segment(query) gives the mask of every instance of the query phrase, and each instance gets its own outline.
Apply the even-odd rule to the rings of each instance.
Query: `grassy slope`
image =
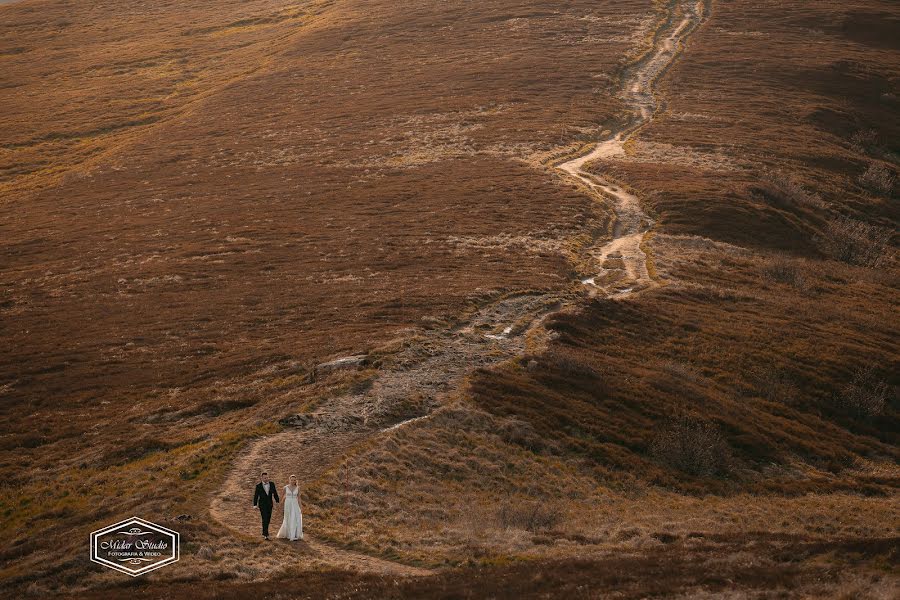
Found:
[[[39,589],[84,580],[83,538],[97,525],[123,514],[194,515],[195,522],[181,526],[189,553],[222,534],[203,519],[206,497],[246,439],[274,430],[276,418],[317,401],[304,386],[309,366],[332,356],[377,348],[425,317],[449,319],[499,290],[568,287],[570,243],[596,224],[591,201],[526,163],[563,143],[577,143],[622,107],[610,93],[632,35],[646,33],[649,2],[636,1],[598,8],[593,2],[551,3],[484,2],[474,14],[464,6],[431,1],[413,10],[393,3],[260,1],[201,3],[30,2],[5,8],[0,49],[4,88],[0,123],[3,202],[0,212],[4,257],[0,270],[2,435],[3,580]],[[240,540],[229,540],[236,556],[252,554]],[[46,561],[47,544],[59,544],[58,559]],[[142,486],[160,490],[148,498]]]
[[[896,166],[896,119],[890,111],[896,100],[896,49],[875,28],[869,36],[857,23],[871,15],[897,11],[885,4],[730,3],[721,5],[662,84],[666,111],[629,146],[630,156],[604,165],[645,195],[659,222],[648,246],[664,287],[626,302],[594,301],[575,313],[559,315],[549,326],[559,334],[552,346],[500,370],[474,374],[467,403],[346,463],[337,474],[346,487],[326,486],[320,496],[336,537],[360,541],[369,548],[419,559],[492,562],[508,556],[538,556],[653,547],[663,529],[679,544],[688,544],[692,532],[720,534],[740,545],[749,530],[808,540],[897,536],[896,524],[897,444],[896,263],[889,257],[878,270],[845,265],[822,255],[816,242],[829,218],[845,213],[878,225],[896,223],[895,200],[863,189],[857,179],[872,161]],[[670,465],[652,447],[672,420],[685,414],[707,421],[722,436],[713,476],[697,476]],[[885,412],[860,418],[840,402],[843,390],[858,371],[871,367],[873,378],[889,385]],[[536,503],[557,517],[555,543],[504,528],[501,505],[528,512]],[[789,198],[768,173],[778,169],[807,189]],[[877,142],[862,150],[849,143],[854,132],[873,129]],[[682,492],[720,495],[692,504]],[[787,282],[771,274],[784,265],[793,275]],[[424,506],[427,510],[408,514],[403,506]]]
[[[872,364],[878,377],[895,386],[894,263],[877,272],[824,259],[813,240],[833,213],[848,213],[883,225],[897,221],[893,202],[870,195],[855,183],[868,161],[893,159],[896,120],[890,117],[897,51],[874,15],[895,10],[886,3],[829,4],[723,2],[661,86],[667,111],[631,145],[629,158],[607,166],[643,193],[659,222],[649,247],[664,287],[626,302],[595,301],[550,323],[558,336],[551,346],[494,372],[477,372],[460,403],[347,459],[330,476],[310,486],[306,518],[336,543],[428,566],[474,563],[480,567],[409,583],[341,575],[299,576],[318,592],[407,595],[525,591],[613,587],[639,597],[658,592],[778,589],[813,594],[870,594],[891,589],[897,531],[884,525],[896,522],[896,405],[877,418],[859,419],[832,401],[857,368]],[[428,10],[404,44],[372,34],[399,20],[387,9],[324,24],[316,33],[294,40],[296,60],[320,49],[334,64],[288,64],[231,85],[183,123],[167,124],[123,156],[138,159],[133,172],[70,185],[86,198],[103,191],[115,198],[145,180],[175,186],[179,175],[161,169],[195,145],[211,155],[208,135],[218,127],[249,156],[269,161],[260,173],[233,165],[201,168],[204,186],[239,173],[241,182],[196,205],[198,218],[220,202],[242,220],[241,198],[260,189],[275,195],[267,210],[288,228],[294,207],[271,182],[283,175],[272,147],[252,136],[279,121],[333,124],[297,141],[280,138],[276,149],[301,152],[300,166],[335,148],[324,169],[301,179],[314,197],[344,204],[324,218],[315,206],[302,216],[340,223],[319,244],[347,244],[337,232],[360,220],[356,207],[379,203],[397,213],[396,196],[419,190],[413,210],[451,207],[446,221],[465,224],[459,235],[488,237],[499,222],[527,231],[549,196],[530,196],[553,180],[489,157],[466,158],[458,144],[527,143],[536,152],[580,137],[562,124],[596,122],[617,109],[587,100],[572,106],[553,92],[575,83],[536,81],[532,101],[517,95],[529,82],[508,80],[512,107],[495,113],[419,119],[416,126],[437,135],[425,147],[443,151],[441,159],[390,176],[398,161],[422,161],[422,148],[402,136],[406,121],[426,101],[442,113],[456,100],[467,110],[497,96],[496,79],[467,73],[457,82],[431,64],[416,86],[437,86],[398,112],[396,83],[376,85],[424,43],[447,43],[433,60],[455,64],[484,38],[434,38]],[[16,507],[13,522],[58,536],[133,509],[158,513],[199,512],[192,498],[218,481],[224,465],[244,436],[271,431],[270,418],[314,400],[301,388],[303,368],[260,369],[250,378],[230,366],[204,380],[185,372],[181,391],[133,393],[142,402],[124,416],[101,417],[146,434],[125,449],[100,442],[88,450],[79,441],[86,426],[69,411],[14,431],[6,463],[12,481],[33,480],[5,497],[6,509],[47,482],[39,476],[12,473],[23,454],[38,465],[86,463],[63,482],[74,493],[38,507]],[[381,304],[359,318],[360,330],[346,324],[362,300],[351,300],[326,317],[315,308],[339,289],[288,288],[290,251],[280,259],[271,245],[286,234],[274,225],[257,224],[274,242],[257,244],[290,298],[300,298],[315,324],[331,318],[348,348],[358,349],[375,316],[399,309],[393,324],[459,306],[433,307],[433,288],[421,288],[422,311]],[[715,476],[694,476],[652,455],[651,444],[673,416],[685,413],[701,417],[719,429],[728,451]],[[225,540],[202,518],[180,526],[192,557],[203,544],[217,548],[214,560],[192,562],[217,577],[266,577],[258,548],[239,540]],[[535,285],[527,270],[510,279],[509,266],[548,271],[498,249],[497,268],[471,280],[470,254],[445,267],[448,282],[465,272],[459,295],[490,282],[498,287]],[[178,492],[151,502],[129,493],[103,511],[91,506],[87,484],[113,486],[139,481],[178,482]],[[821,195],[831,207],[788,202],[772,190],[762,171],[774,166]],[[17,560],[9,575],[33,572],[40,543],[18,537],[5,556]],[[361,120],[341,107],[360,71],[372,71]],[[271,345],[275,357],[299,335],[309,344],[328,344],[311,330],[281,322],[264,336],[284,334],[286,346]],[[470,221],[452,213],[448,184],[462,214],[470,211],[465,199],[476,193],[498,214]],[[324,107],[280,83],[296,69],[315,81]],[[441,270],[437,256],[417,256],[422,238],[415,234],[397,250],[402,259]],[[525,182],[506,202],[496,189],[467,190],[472,178]],[[50,568],[51,582],[73,584],[86,565],[73,560]],[[881,142],[861,153],[847,143],[853,132],[876,128]],[[782,283],[766,273],[785,260],[802,275],[802,285]],[[516,64],[536,48],[524,45],[511,71],[557,73],[557,65]],[[384,281],[385,288],[415,295],[413,270]],[[221,288],[178,300],[195,306],[235,295]],[[360,133],[395,127],[375,148],[354,144]],[[252,254],[231,268],[258,287]],[[362,179],[344,195],[327,186],[347,177],[350,170]],[[211,584],[209,593],[240,595],[247,590],[229,582]],[[252,336],[237,304],[226,326]],[[254,339],[233,356],[238,364],[261,352]],[[576,198],[566,195],[572,223],[584,218]],[[435,90],[454,86],[471,86],[471,92],[435,97]],[[522,567],[505,563],[521,558],[564,560]],[[186,561],[162,576],[196,577]],[[378,211],[368,217],[373,228],[394,229]],[[125,358],[124,382],[145,362]],[[555,20],[534,16],[552,42]],[[201,335],[187,346],[190,355],[212,343]],[[266,584],[266,592],[297,584],[291,577]],[[169,438],[188,445],[154,453]],[[387,177],[368,180],[364,169],[387,170]],[[476,18],[447,7],[447,20]],[[353,258],[346,258],[339,275],[355,273]],[[186,207],[161,221],[176,227]],[[603,51],[565,60],[602,60]],[[526,523],[535,506],[544,526]],[[194,324],[197,315],[183,313],[174,321]],[[66,430],[71,442],[46,443]],[[116,578],[99,576],[91,585],[113,584]],[[339,53],[350,40],[360,55]],[[517,124],[531,117],[541,125],[530,129]],[[213,352],[208,369],[227,358]]]

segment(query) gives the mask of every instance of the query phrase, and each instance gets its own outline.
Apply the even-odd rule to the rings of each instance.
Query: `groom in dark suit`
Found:
[[[269,540],[269,533],[268,529],[272,514],[273,502],[277,503],[281,501],[277,492],[275,483],[269,480],[267,472],[261,473],[261,482],[256,486],[253,503],[253,506],[259,508],[262,521],[262,531],[264,539]]]

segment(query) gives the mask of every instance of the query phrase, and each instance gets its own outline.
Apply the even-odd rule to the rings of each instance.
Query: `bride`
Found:
[[[303,539],[302,522],[302,515],[299,497],[299,488],[296,475],[291,475],[289,479],[289,483],[284,489],[284,517],[283,522],[277,534],[276,538],[286,538],[292,541],[300,539]]]

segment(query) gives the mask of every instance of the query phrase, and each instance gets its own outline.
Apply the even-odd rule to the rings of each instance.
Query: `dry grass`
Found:
[[[216,549],[214,559],[194,558],[166,571],[174,577],[259,577],[267,573],[265,554],[229,537],[236,548],[222,549],[203,500],[251,437],[276,430],[278,419],[328,404],[345,383],[356,393],[372,382],[310,379],[311,365],[378,347],[426,321],[442,328],[500,291],[564,289],[569,287],[568,241],[590,233],[597,220],[592,200],[526,161],[575,137],[585,138],[623,106],[612,93],[625,51],[646,34],[649,0],[631,0],[604,8],[586,0],[572,3],[491,1],[477,6],[429,2],[412,7],[390,2],[335,1],[219,0],[191,6],[171,1],[139,4],[32,2],[4,6],[0,38],[4,93],[0,97],[0,230],[6,259],[0,267],[0,317],[4,322],[0,363],[3,428],[0,439],[2,538],[10,550],[0,574],[5,585],[32,586],[38,595],[74,586],[105,586],[111,578],[70,557],[76,555],[87,532],[117,516],[136,514],[163,520],[178,514],[192,514],[193,542]],[[523,447],[546,442],[510,420],[503,435]],[[398,419],[422,413],[420,400],[412,397],[385,416]],[[130,491],[105,501],[109,489],[135,490],[154,488],[152,500]],[[44,545],[58,543],[59,558],[45,561]],[[51,480],[68,493],[41,494]]]
[[[829,221],[825,230],[818,239],[818,245],[822,252],[828,256],[846,263],[871,268],[876,268],[890,260],[892,254],[891,241],[893,234],[892,229],[872,225],[847,217],[837,217]]]
[[[791,376],[770,366],[755,366],[750,373],[756,392],[762,397],[775,402],[791,404],[802,395],[800,388]]]
[[[860,177],[860,183],[869,190],[879,195],[890,198],[893,194],[895,183],[895,176],[884,164],[872,163]]]
[[[482,6],[474,19],[464,5],[426,4],[409,13],[392,3],[314,2],[297,5],[269,0],[220,1],[187,8],[171,2],[102,9],[46,2],[40,19],[59,24],[58,32],[42,31],[27,3],[4,8],[2,55],[4,77],[14,91],[0,99],[4,207],[0,222],[6,258],[0,273],[0,316],[16,326],[4,329],[0,363],[0,386],[8,435],[63,440],[72,455],[85,451],[80,435],[96,422],[114,423],[123,436],[136,434],[140,412],[158,414],[164,423],[250,407],[218,404],[215,381],[252,378],[262,368],[292,362],[310,364],[376,347],[428,318],[451,322],[491,290],[566,289],[571,268],[564,242],[590,232],[595,216],[591,200],[521,161],[542,148],[552,149],[571,127],[590,127],[619,111],[621,103],[580,69],[613,80],[623,56],[622,27],[639,27],[650,3],[634,0],[601,10],[591,2],[573,3],[560,12],[554,3],[521,5],[501,1]],[[122,406],[135,409],[122,423]],[[65,228],[50,225],[65,214]],[[547,48],[534,49],[536,35]]]
[[[730,451],[716,425],[685,415],[674,419],[664,427],[663,431],[653,440],[650,449],[651,454],[658,460],[680,470],[695,476],[709,476],[721,474],[728,470],[730,458]]]
[[[763,180],[768,189],[764,190],[763,196],[768,195],[784,202],[800,206],[823,210],[827,209],[828,205],[819,194],[810,191],[790,175],[780,171],[770,171],[764,174]]]
[[[861,130],[853,133],[850,139],[851,148],[861,154],[867,154],[880,147],[878,131],[873,129]]]
[[[497,517],[501,526],[506,529],[517,528],[532,532],[537,532],[554,528],[562,522],[563,517],[558,507],[538,502],[524,503],[512,503],[506,502],[497,511]]]
[[[323,545],[258,544],[212,520],[207,500],[249,441],[283,431],[278,420],[334,406],[336,397],[364,390],[426,331],[454,330],[463,315],[505,292],[570,289],[575,241],[607,229],[589,198],[533,164],[560,149],[579,147],[616,118],[624,106],[614,93],[625,55],[641,53],[663,2],[421,3],[346,0],[301,4],[220,1],[204,4],[132,3],[110,14],[89,3],[28,3],[4,8],[0,56],[9,91],[0,101],[3,264],[0,268],[0,394],[5,425],[0,435],[3,592],[90,597],[139,592],[142,597],[240,597],[253,594],[358,597],[586,596],[614,588],[621,597],[733,595],[875,596],[896,591],[898,450],[896,286],[890,177],[900,129],[897,119],[896,5],[886,2],[714,1],[714,12],[659,84],[665,109],[629,144],[629,156],[602,164],[641,195],[656,224],[644,244],[664,287],[619,301],[572,296],[572,305],[547,319],[548,342],[497,368],[475,370],[447,408],[317,463],[316,477],[304,482],[306,527]],[[132,584],[87,563],[83,541],[93,528],[132,513],[160,520],[183,532],[181,562]],[[437,575],[413,580],[326,570],[340,552],[436,568]],[[310,376],[321,361],[374,349],[367,370]],[[431,411],[430,399],[410,394],[383,408],[385,423]]]
[[[892,559],[897,541],[883,538],[865,542],[849,540],[832,544],[811,543],[793,538],[780,539],[763,536],[747,539],[760,550],[751,556],[723,538],[699,536],[671,543],[657,542],[658,546],[639,555],[629,554],[602,557],[516,563],[506,565],[474,566],[425,578],[405,579],[382,575],[327,571],[320,573],[288,573],[264,582],[210,582],[201,587],[179,582],[168,583],[140,580],[103,592],[136,593],[152,600],[175,597],[236,599],[251,596],[304,598],[340,597],[354,600],[374,597],[392,599],[425,597],[448,600],[453,598],[482,597],[509,599],[551,597],[596,598],[598,590],[614,589],[618,598],[635,599],[650,597],[695,598],[766,598],[773,594],[823,598],[868,598],[887,599],[896,596],[897,582],[884,572],[863,573],[834,567],[835,554],[846,556],[853,567]],[[105,598],[100,591],[81,595],[86,600]]]
[[[884,414],[893,398],[894,394],[887,383],[878,376],[878,372],[874,366],[859,368],[854,374],[849,383],[842,387],[838,396],[840,404],[846,409],[859,416],[866,418],[874,418]]]
[[[798,262],[784,256],[777,256],[770,261],[766,263],[763,269],[763,274],[765,278],[771,282],[788,285],[797,290],[802,292],[809,289],[809,280],[805,272],[810,266]]]

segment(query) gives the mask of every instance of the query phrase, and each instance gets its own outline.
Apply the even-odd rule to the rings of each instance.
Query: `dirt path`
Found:
[[[368,389],[335,397],[319,409],[292,422],[286,431],[256,441],[241,455],[211,505],[211,516],[240,536],[258,540],[259,516],[250,506],[250,494],[261,466],[277,474],[296,473],[308,486],[327,474],[340,460],[379,436],[389,435],[399,427],[417,426],[427,421],[429,415],[459,394],[466,375],[476,368],[493,366],[523,355],[527,344],[540,344],[545,331],[541,324],[544,318],[572,302],[572,294],[533,294],[508,295],[483,306],[460,325],[425,331],[403,349],[385,358],[375,381]],[[685,38],[701,23],[706,11],[703,1],[671,2],[667,20],[657,33],[654,48],[627,71],[622,92],[635,116],[617,128],[607,139],[600,140],[590,152],[556,166],[564,175],[580,181],[599,202],[611,202],[617,218],[612,239],[589,250],[598,273],[582,281],[594,294],[620,298],[652,286],[641,242],[652,224],[641,208],[639,199],[625,188],[583,170],[587,162],[624,153],[623,144],[652,118],[658,107],[653,94],[654,83],[676,57]],[[296,552],[328,565],[362,571],[387,572],[399,575],[424,575],[430,571],[342,549],[319,540],[307,529],[305,542],[294,545]],[[273,533],[280,526],[281,516],[276,508],[272,525]]]
[[[599,176],[589,173],[583,168],[591,162],[625,154],[624,144],[652,119],[659,106],[652,90],[656,81],[674,61],[686,39],[707,15],[704,1],[672,2],[669,17],[657,35],[654,49],[627,70],[622,94],[636,116],[635,120],[622,125],[605,139],[598,142],[590,152],[556,165],[562,172],[584,184],[602,202],[611,200],[616,217],[616,222],[612,240],[589,251],[599,267],[597,274],[584,279],[581,283],[595,288],[592,295],[620,296],[646,289],[655,285],[647,269],[647,258],[641,246],[645,235],[653,225],[652,221],[643,211],[638,197],[622,187]]]
[[[280,477],[277,483],[283,485],[283,474],[297,474],[307,487],[326,474],[331,467],[373,438],[425,421],[434,410],[448,403],[461,387],[464,377],[474,368],[491,366],[517,357],[524,351],[527,331],[533,329],[543,317],[559,309],[559,300],[547,295],[523,294],[509,296],[484,307],[459,327],[424,332],[420,339],[388,358],[379,371],[377,379],[367,391],[339,396],[297,422],[286,431],[258,440],[238,459],[226,481],[212,501],[211,512],[212,517],[244,538],[260,538],[258,513],[250,508],[251,491],[262,466]],[[428,574],[426,570],[340,549],[317,539],[306,530],[305,543],[295,545],[297,551],[341,568],[409,575]],[[276,509],[270,530],[276,533],[281,521],[281,512]],[[410,398],[419,399],[410,405]]]

